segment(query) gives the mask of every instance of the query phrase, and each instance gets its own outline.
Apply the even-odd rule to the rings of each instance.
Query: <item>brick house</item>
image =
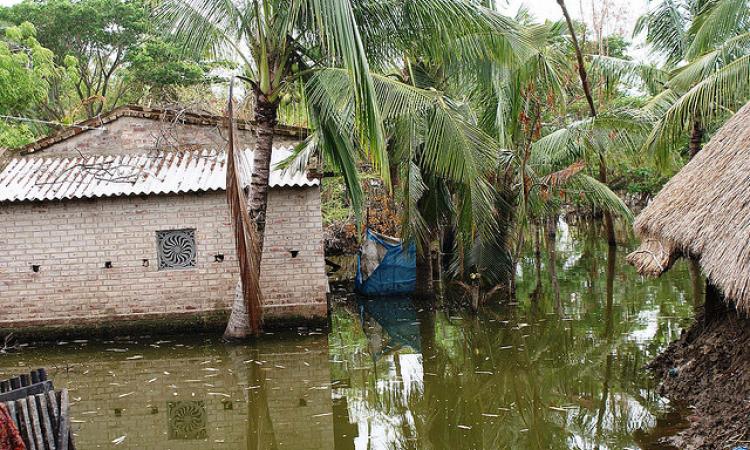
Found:
[[[124,107],[28,145],[19,154],[0,162],[0,328],[89,324],[100,325],[126,320],[226,319],[239,274],[232,229],[225,197],[226,139],[221,117],[174,111]],[[318,320],[327,316],[326,287],[319,179],[272,167],[261,282],[264,295],[264,317],[269,321]],[[242,182],[248,185],[252,169],[253,123],[241,122],[238,126],[240,153]],[[302,129],[279,127],[273,153],[273,165],[289,155],[291,146],[305,135]]]

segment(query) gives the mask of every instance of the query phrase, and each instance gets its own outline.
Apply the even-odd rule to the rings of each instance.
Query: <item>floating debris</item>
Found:
[[[218,396],[222,396],[227,398],[231,398],[231,395],[225,393],[209,392],[208,391],[207,395]]]
[[[123,443],[126,438],[127,435],[123,435],[111,441],[111,443],[115,445],[119,445]]]

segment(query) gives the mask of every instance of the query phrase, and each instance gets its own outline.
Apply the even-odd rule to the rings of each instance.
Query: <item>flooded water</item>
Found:
[[[20,353],[0,356],[0,378],[36,367],[47,367],[57,387],[69,387],[73,401],[72,411],[79,448],[166,449],[609,449],[664,449],[654,442],[680,428],[679,416],[655,393],[655,385],[641,368],[673,339],[694,314],[690,278],[682,265],[656,281],[641,279],[624,261],[625,249],[614,254],[586,231],[563,228],[557,247],[558,299],[545,253],[542,258],[543,285],[538,293],[533,254],[521,264],[518,305],[487,308],[476,317],[464,312],[430,312],[416,309],[407,298],[336,305],[332,313],[330,331],[269,334],[250,346],[225,346],[217,336],[126,337],[109,341],[72,341],[26,347]]]

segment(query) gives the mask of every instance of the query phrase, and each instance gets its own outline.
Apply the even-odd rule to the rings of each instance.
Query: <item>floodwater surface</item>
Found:
[[[268,334],[250,345],[225,345],[218,336],[124,337],[107,341],[86,339],[26,346],[18,353],[0,356],[0,378],[46,366],[57,388],[70,388],[78,448],[179,449],[666,449],[656,441],[682,427],[680,417],[656,392],[656,386],[642,367],[671,341],[693,317],[693,296],[687,269],[679,265],[658,281],[641,279],[624,261],[626,250],[612,251],[584,230],[563,226],[556,249],[555,272],[542,253],[543,284],[537,287],[533,252],[519,268],[518,304],[488,307],[476,316],[463,312],[431,312],[415,308],[407,298],[343,303],[333,306],[330,331],[313,330]],[[550,279],[557,272],[558,289]]]

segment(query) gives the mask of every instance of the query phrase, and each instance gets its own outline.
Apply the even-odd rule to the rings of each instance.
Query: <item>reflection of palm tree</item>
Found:
[[[560,316],[564,313],[560,295],[560,290],[557,272],[556,243],[557,223],[557,216],[547,219],[547,243],[549,258],[549,268],[555,303],[555,308]]]
[[[596,429],[596,441],[600,443],[601,437],[603,419],[606,413],[608,399],[610,387],[610,380],[612,371],[613,359],[613,351],[612,347],[613,341],[613,308],[614,282],[616,251],[617,247],[613,246],[609,246],[607,260],[606,285],[605,327],[604,331],[606,344],[605,348],[607,352],[602,393],[597,420]]]
[[[247,428],[247,450],[276,449],[277,445],[270,414],[266,390],[266,378],[259,365],[260,355],[258,348],[233,346],[228,349],[227,356],[232,365],[234,372],[238,378],[239,385],[244,386],[245,398],[248,410]],[[249,360],[249,364],[244,363]]]

